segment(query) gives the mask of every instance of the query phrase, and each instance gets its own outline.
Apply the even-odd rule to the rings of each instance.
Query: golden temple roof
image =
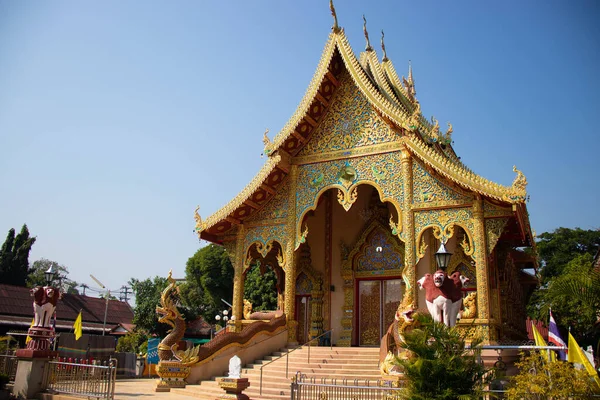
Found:
[[[198,236],[210,229],[213,235],[227,231],[231,226],[262,206],[276,190],[269,182],[277,186],[285,176],[294,156],[310,138],[311,129],[318,125],[320,116],[324,114],[331,98],[326,95],[328,85],[337,86],[334,58],[339,57],[341,64],[349,73],[353,82],[375,110],[398,132],[409,151],[441,175],[461,186],[483,196],[511,204],[524,203],[526,196],[526,179],[520,171],[515,170],[517,177],[511,186],[499,185],[476,174],[464,165],[456,155],[449,139],[452,129],[451,124],[444,143],[434,140],[444,136],[439,130],[439,124],[433,118],[431,123],[420,112],[420,106],[414,95],[414,85],[411,90],[405,84],[413,85],[412,68],[409,72],[409,78],[401,81],[392,63],[387,57],[380,63],[374,50],[365,50],[358,59],[352,49],[343,30],[336,25],[332,29],[313,77],[295,112],[277,135],[270,141],[265,137],[265,153],[268,157],[264,166],[251,182],[230,202],[204,221],[196,214]],[[274,175],[279,174],[277,179],[272,181]],[[246,209],[244,213],[239,212],[241,208]]]

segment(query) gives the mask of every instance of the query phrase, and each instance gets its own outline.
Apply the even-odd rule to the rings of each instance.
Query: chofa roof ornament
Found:
[[[337,33],[338,32],[340,31],[340,28],[338,24],[337,16],[334,5],[333,4],[333,0],[330,0],[329,5],[331,13],[334,19],[334,24],[332,27],[333,32]]]
[[[366,44],[365,51],[372,51],[373,49],[370,43],[369,35],[367,29],[366,25],[367,23],[365,15],[363,13],[363,32],[366,40]]]

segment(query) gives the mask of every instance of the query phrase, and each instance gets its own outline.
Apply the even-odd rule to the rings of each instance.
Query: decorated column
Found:
[[[295,257],[296,239],[296,193],[298,170],[297,165],[292,165],[290,169],[290,186],[288,206],[287,239],[284,251],[285,255],[284,260],[285,284],[284,293],[285,305],[284,310],[287,318],[288,338],[288,342],[297,342],[297,336],[296,328],[298,323],[295,319],[295,294],[296,262]]]
[[[244,246],[245,230],[244,226],[240,225],[238,229],[235,250],[235,262],[233,263],[234,269],[234,281],[232,306],[232,312],[233,320],[230,324],[233,331],[237,332],[241,331],[242,326],[243,312],[244,277],[243,275],[244,269],[244,258],[246,250]]]
[[[403,228],[405,240],[405,267],[402,274],[406,285],[406,291],[403,302],[406,304],[411,301],[406,298],[411,298],[413,306],[418,308],[418,301],[416,279],[415,235],[414,230],[414,215],[412,211],[413,195],[412,158],[406,147],[403,147],[401,159],[402,167],[402,176],[404,181],[403,210],[402,214],[403,222]]]
[[[480,319],[489,319],[489,304],[488,281],[488,269],[486,243],[485,232],[485,225],[483,207],[483,201],[479,195],[475,200],[473,204],[474,234],[475,251],[474,253],[476,264],[477,288],[477,303],[478,315]]]

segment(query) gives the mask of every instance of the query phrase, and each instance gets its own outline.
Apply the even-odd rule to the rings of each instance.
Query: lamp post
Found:
[[[228,310],[224,310],[215,316],[215,320],[216,320],[218,324],[221,320],[224,322],[224,329],[228,323],[226,322],[230,320],[233,321],[235,320],[235,316],[231,315],[233,316],[229,317],[229,312]]]
[[[105,336],[105,330],[107,317],[107,313],[110,295],[110,290],[107,289],[106,300],[104,318],[103,323],[103,327],[102,336]],[[105,285],[103,284],[97,279],[92,275],[90,273],[90,277],[103,289],[106,289]]]
[[[45,279],[48,287],[49,286],[50,286],[56,274],[56,272],[53,265],[51,265],[44,273]]]
[[[435,257],[438,268],[442,270],[442,271],[446,271],[447,268],[449,264],[452,254],[453,253],[448,252],[446,248],[445,249],[445,244],[446,243],[442,242],[437,252],[435,253]]]

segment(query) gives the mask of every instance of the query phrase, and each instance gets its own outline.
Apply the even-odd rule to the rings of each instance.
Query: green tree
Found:
[[[42,259],[34,261],[27,278],[27,287],[44,286],[46,285],[45,273],[52,265],[56,273],[54,280],[54,284],[59,286],[61,291],[64,293],[75,294],[79,294],[77,289],[78,283],[68,278],[69,272],[66,266],[58,264],[57,262],[42,258]]]
[[[583,230],[579,228],[572,229],[560,227],[551,232],[545,232],[538,236],[537,249],[540,262],[540,273],[542,284],[546,284],[554,277],[560,276],[568,263],[578,255],[588,254],[593,257],[596,253],[600,245],[600,230]]]
[[[186,318],[191,318],[195,315],[200,315],[207,321],[213,321],[216,314],[225,306],[221,299],[231,303],[233,288],[233,268],[225,249],[221,246],[211,244],[200,249],[186,262],[186,282],[180,288],[181,302],[185,309]]]
[[[249,300],[253,306],[253,311],[274,310],[277,308],[277,290],[276,286],[277,282],[277,277],[274,271],[269,267],[265,268],[264,275],[261,273],[261,269],[259,265],[255,265],[250,268],[246,275],[244,285],[244,298]]]
[[[406,398],[410,400],[442,400],[475,399],[481,398],[484,383],[492,378],[491,371],[478,362],[480,351],[476,349],[482,341],[476,340],[472,341],[468,349],[465,342],[466,334],[455,328],[450,328],[443,324],[434,322],[429,315],[415,315],[417,328],[405,334],[405,340],[400,346],[411,353],[408,358],[398,359],[398,363],[403,369],[408,382]]]
[[[506,394],[507,400],[516,400],[527,399],[536,400],[559,399],[581,399],[592,394],[592,384],[586,371],[576,369],[568,362],[549,362],[537,351],[533,351],[528,354],[522,353],[520,361],[514,364],[519,368],[519,373],[511,379],[511,383]]]
[[[128,282],[132,288],[136,301],[133,322],[138,330],[143,330],[151,334],[156,334],[162,337],[165,336],[170,327],[166,324],[159,323],[156,312],[156,308],[160,303],[161,292],[167,287],[167,279],[165,278],[156,276],[153,280],[149,278],[141,281],[133,278]]]
[[[119,338],[117,343],[116,350],[118,352],[127,352],[140,353],[143,345],[147,342],[148,337],[145,333],[137,330],[133,331],[134,332],[129,332],[125,335]]]
[[[31,248],[36,240],[35,236],[31,238],[26,224],[24,224],[19,234],[15,235],[15,231],[12,227],[8,233],[5,241],[0,249],[0,282],[18,286],[26,286],[27,281],[27,277],[29,273],[29,263],[28,259]]]
[[[561,275],[551,280],[547,288],[543,292],[544,306],[552,307],[558,323],[563,326],[568,326],[576,339],[585,346],[590,344],[596,347],[600,338],[600,271],[594,270],[592,257],[588,253],[576,257],[568,263]]]

